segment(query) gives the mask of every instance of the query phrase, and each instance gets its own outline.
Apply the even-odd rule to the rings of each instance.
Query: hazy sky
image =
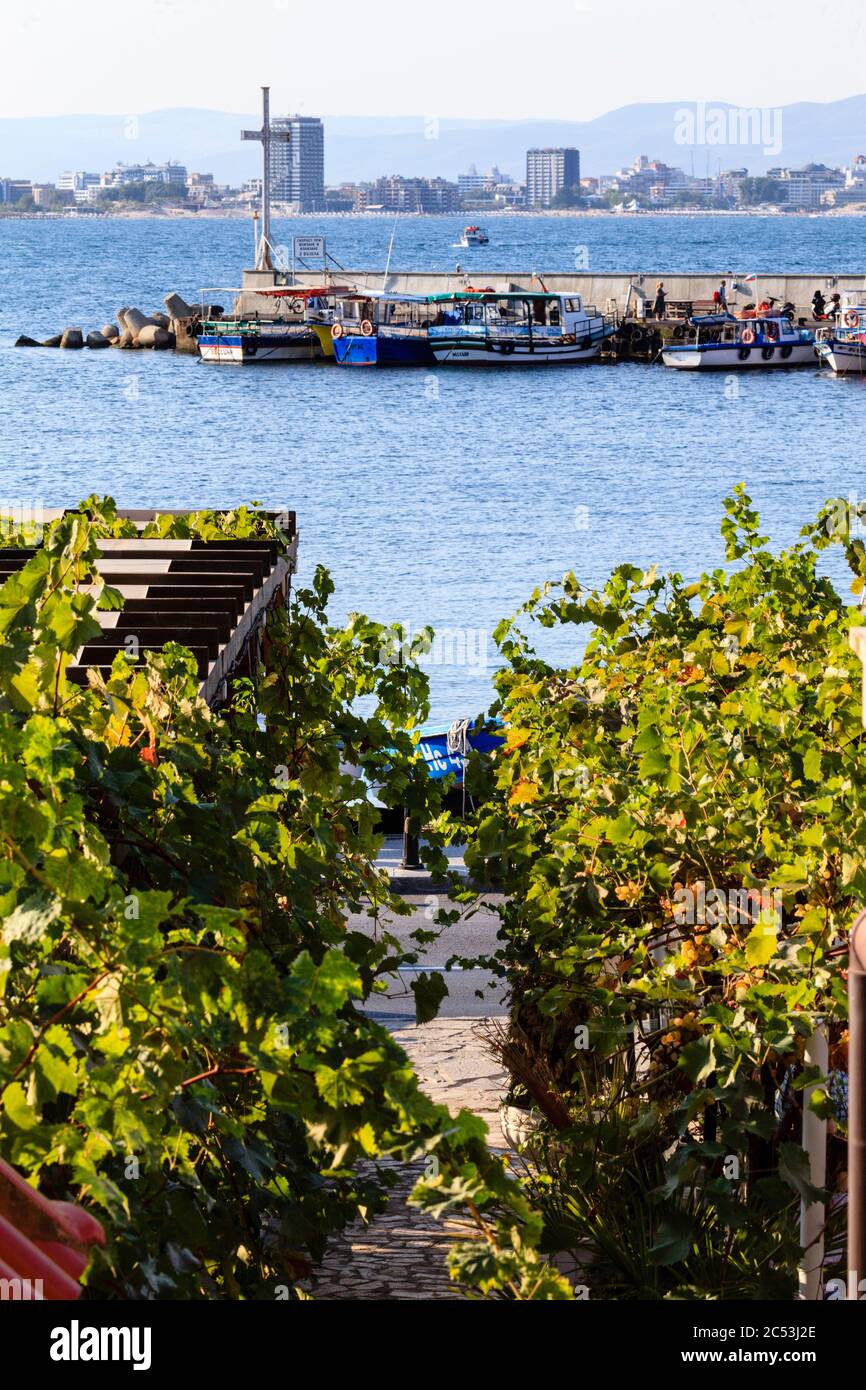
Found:
[[[240,112],[256,109],[260,84],[271,84],[275,109],[325,114],[591,118],[630,101],[685,99],[774,106],[805,99],[823,101],[856,94],[866,89],[866,0],[363,0],[30,0],[0,0],[0,116],[76,113],[139,113],[170,106],[203,106]]]

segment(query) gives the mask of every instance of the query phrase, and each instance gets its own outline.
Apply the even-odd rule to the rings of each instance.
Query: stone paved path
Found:
[[[463,1234],[459,1224],[436,1221],[407,1204],[405,1200],[421,1173],[423,1165],[394,1165],[400,1173],[386,1210],[366,1227],[359,1220],[333,1240],[308,1286],[314,1299],[332,1301],[463,1299],[447,1274],[446,1259],[449,1245]],[[399,1024],[392,1031],[411,1058],[424,1090],[433,1100],[447,1104],[452,1111],[468,1108],[486,1120],[494,1149],[505,1149],[498,1121],[498,1104],[505,1076],[483,1050],[471,1030],[477,1019],[441,1018],[422,1026]]]

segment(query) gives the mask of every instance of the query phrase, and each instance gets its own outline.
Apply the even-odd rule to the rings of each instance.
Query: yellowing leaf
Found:
[[[539,790],[536,784],[523,780],[516,784],[509,797],[509,805],[515,806],[516,805],[528,804],[535,801],[539,795]]]

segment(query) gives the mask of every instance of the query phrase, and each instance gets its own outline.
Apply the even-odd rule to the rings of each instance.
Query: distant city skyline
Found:
[[[245,113],[259,84],[271,83],[274,109],[340,115],[416,115],[422,100],[430,117],[583,120],[598,118],[619,101],[646,102],[668,99],[673,85],[685,101],[726,101],[745,106],[776,106],[799,100],[827,101],[858,93],[866,50],[866,17],[862,0],[705,0],[685,13],[677,0],[536,0],[495,0],[472,6],[453,0],[395,11],[393,0],[369,0],[363,11],[363,63],[318,63],[323,37],[321,13],[290,0],[260,0],[243,11],[231,0],[137,0],[134,6],[118,6],[115,0],[5,0],[0,23],[5,76],[0,91],[0,117],[105,113],[123,106],[138,113],[181,104],[207,106],[218,89],[221,106]],[[514,81],[468,82],[460,55],[480,54],[482,72],[489,57],[501,54]],[[360,12],[350,0],[330,0],[327,29],[336,34],[353,32]]]
[[[302,119],[314,127],[324,123],[324,163],[316,156],[317,179],[330,185],[394,175],[455,180],[474,164],[478,170],[499,169],[523,176],[527,149],[575,147],[581,151],[581,174],[600,176],[629,163],[640,150],[697,178],[708,179],[727,169],[747,167],[752,174],[767,174],[774,166],[799,167],[814,161],[842,168],[866,150],[866,95],[825,103],[799,103],[777,108],[738,108],[680,100],[619,107],[593,122],[513,121],[409,117],[336,117],[326,113],[307,113]],[[0,118],[0,177],[52,183],[63,170],[106,171],[119,164],[145,164],[170,157],[192,170],[213,172],[216,182],[239,187],[260,171],[259,147],[240,140],[242,128],[258,128],[261,113],[252,108],[240,114],[211,109],[173,108],[149,113],[54,117]],[[271,103],[274,119],[285,118],[288,112]]]

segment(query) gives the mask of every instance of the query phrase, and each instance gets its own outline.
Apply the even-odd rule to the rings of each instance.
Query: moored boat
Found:
[[[714,315],[690,319],[690,333],[683,341],[666,344],[661,351],[664,366],[689,370],[735,370],[759,367],[787,367],[815,365],[814,331],[795,325],[789,315],[778,313],[764,313],[739,320],[729,316]]]
[[[252,318],[203,320],[198,338],[199,352],[202,360],[209,363],[258,364],[269,362],[312,360],[324,356],[318,337],[304,321],[283,321]]]
[[[815,345],[816,354],[836,374],[863,374],[866,370],[866,305],[851,304],[843,309],[837,321],[832,327],[820,330]]]
[[[467,290],[423,296],[384,294],[369,297],[360,317],[337,318],[332,326],[335,358],[340,365],[481,365],[570,363],[598,359],[604,341],[616,331],[616,321],[584,305],[581,296],[527,291],[499,292],[489,288]]]

